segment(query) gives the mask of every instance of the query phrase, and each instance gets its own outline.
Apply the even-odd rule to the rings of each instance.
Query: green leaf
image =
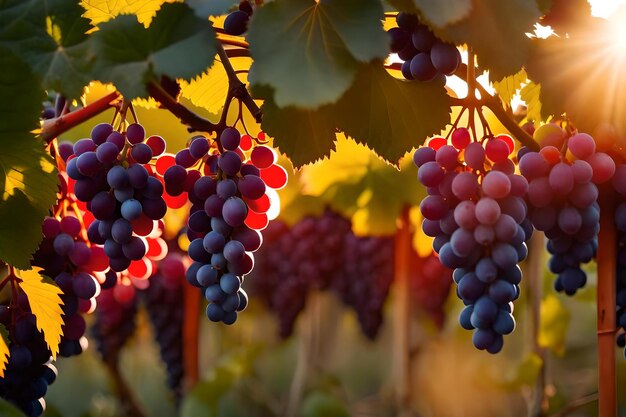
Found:
[[[530,81],[521,89],[520,94],[521,99],[526,103],[527,107],[527,119],[533,121],[540,121],[546,119],[542,115],[542,104],[540,99],[541,93],[541,86],[531,81]]]
[[[336,113],[340,123],[339,128],[358,142],[365,144],[389,162],[396,163],[409,150],[422,144],[427,137],[441,131],[450,120],[450,109],[445,89],[440,83],[419,83],[396,79],[383,68],[382,63],[376,63],[372,65],[362,67],[352,87],[340,101]]]
[[[93,35],[98,60],[95,68],[97,77],[101,81],[114,83],[126,98],[144,97],[148,96],[145,83],[152,79],[159,79],[163,75],[173,78],[180,78],[190,80],[211,66],[216,52],[214,31],[209,22],[196,16],[188,6],[178,3],[164,5],[157,14],[149,28],[145,29],[137,20],[135,16],[123,15],[101,25],[100,30]]]
[[[42,238],[41,223],[55,202],[58,180],[55,166],[43,146],[31,132],[39,127],[39,115],[43,93],[39,88],[39,84],[27,65],[8,49],[0,45],[0,54],[3,60],[0,71],[0,119],[0,259],[21,269],[29,269],[31,255],[36,249]]]
[[[387,73],[380,62],[362,65],[353,85],[337,103],[320,107],[315,110],[307,110],[291,107],[280,108],[270,100],[266,100],[263,108],[264,116],[262,128],[274,138],[274,144],[291,159],[296,168],[327,156],[334,147],[335,135],[337,130],[343,131],[358,142],[365,144],[386,160],[395,163],[410,149],[419,145],[430,135],[440,132],[450,120],[450,109],[444,87],[435,83],[415,83],[396,79]]]
[[[455,23],[468,16],[472,9],[472,0],[440,0],[436,1],[428,0],[413,0],[414,5],[421,11],[424,18],[436,26],[441,27]]]
[[[529,53],[531,40],[524,34],[532,31],[534,23],[538,21],[540,14],[536,2],[527,0],[511,0],[507,1],[495,0],[484,0],[474,2],[474,6],[470,15],[458,23],[442,28],[435,28],[436,34],[442,38],[456,44],[467,43],[475,51],[480,65],[489,70],[492,79],[501,79],[509,75],[517,73],[526,62]]]
[[[80,5],[85,8],[84,17],[90,19],[93,25],[107,21],[121,14],[132,14],[136,15],[139,22],[147,26],[165,2],[172,0],[138,0],[130,1],[108,0],[81,0]]]
[[[186,3],[193,9],[197,16],[205,19],[211,16],[217,16],[222,15],[233,9],[240,2],[237,0],[186,0]]]
[[[511,101],[524,82],[527,80],[527,76],[526,72],[522,68],[518,73],[514,75],[508,76],[499,81],[493,83],[494,88],[504,103],[508,106],[510,106]]]
[[[81,96],[83,88],[91,79],[90,74],[93,58],[89,50],[86,32],[92,28],[88,20],[82,17],[83,10],[77,3],[63,0],[53,0],[45,2],[30,0],[28,1],[9,1],[4,4],[6,21],[0,17],[0,27],[4,23],[4,30],[0,30],[0,41],[4,41],[16,51],[32,67],[34,72],[40,77],[45,88],[60,92],[71,98]]]
[[[308,395],[303,402],[298,413],[298,417],[349,417],[351,416],[344,404],[336,398],[326,393],[317,391]]]
[[[388,52],[388,39],[382,27],[383,8],[378,0],[350,0],[319,2],[312,0],[276,0],[257,10],[251,22],[247,38],[250,43],[250,51],[254,60],[249,77],[251,84],[268,85],[275,89],[274,101],[279,107],[296,106],[311,108],[334,102],[350,87],[358,69],[358,63],[386,57]]]

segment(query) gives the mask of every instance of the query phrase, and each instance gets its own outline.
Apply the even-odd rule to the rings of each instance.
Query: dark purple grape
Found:
[[[417,15],[401,12],[396,15],[396,22],[400,28],[402,28],[410,32],[414,30],[419,24],[419,19]]]
[[[124,147],[125,143],[125,139],[123,135],[120,132],[114,131],[107,137],[106,142],[109,142],[115,144],[120,152],[121,152]]]
[[[437,39],[432,32],[428,27],[424,25],[420,25],[412,34],[412,42],[414,47],[420,52],[426,52],[430,51]]]
[[[93,127],[91,131],[90,136],[92,140],[96,145],[100,145],[104,143],[107,139],[109,135],[113,132],[113,126],[107,123],[101,123]]]
[[[126,137],[128,141],[131,145],[135,145],[144,141],[145,139],[145,130],[142,125],[137,123],[133,123],[128,126],[126,132]]]
[[[114,162],[119,154],[120,150],[118,149],[117,145],[111,142],[106,142],[97,147],[96,156],[99,161],[104,164],[110,164]]]
[[[437,74],[437,70],[433,66],[428,53],[423,52],[417,55],[411,60],[410,69],[412,75],[416,80],[425,82],[433,80]]]
[[[129,242],[122,245],[124,256],[131,260],[139,260],[145,256],[147,249],[146,245],[143,239],[139,238],[140,237],[133,236]]]
[[[73,146],[73,152],[77,157],[81,155],[86,152],[92,152],[96,150],[97,146],[91,139],[87,138],[83,139],[81,139],[76,142]]]
[[[188,168],[192,166],[197,162],[198,158],[193,157],[189,149],[185,148],[177,153],[175,157],[176,164],[184,168]]]
[[[235,195],[237,191],[237,184],[233,180],[229,179],[225,179],[217,182],[216,188],[216,192],[218,196],[225,200]]]
[[[152,150],[146,143],[140,143],[136,145],[131,149],[131,156],[137,163],[141,164],[145,164],[149,163],[152,158]]]
[[[80,155],[77,159],[76,166],[79,172],[83,175],[88,177],[92,176],[102,168],[102,166],[97,157],[96,152],[92,151],[88,151]]]
[[[232,151],[227,151],[221,155],[218,161],[218,165],[221,170],[227,175],[231,176],[235,176],[239,171],[241,167],[242,163],[241,158],[238,154]]]
[[[266,189],[266,186],[264,182],[261,178],[256,176],[248,175],[249,176],[244,176],[239,180],[237,185],[239,190],[243,196],[252,200],[255,200],[262,197],[265,193]]]
[[[248,213],[248,208],[244,201],[237,197],[232,197],[226,200],[222,209],[222,215],[226,223],[232,227],[237,227],[243,224]]]
[[[235,150],[239,147],[241,135],[237,129],[230,127],[226,127],[220,136],[220,141],[224,149],[231,151]]]
[[[397,53],[404,49],[408,45],[410,41],[410,37],[409,33],[405,29],[399,28],[392,28],[388,30],[388,34],[390,38],[390,48],[391,52]]]
[[[461,57],[459,52],[455,45],[441,42],[436,42],[431,51],[430,56],[433,66],[441,73],[447,75],[452,75],[456,70],[461,62]]]
[[[245,12],[240,10],[238,10],[229,14],[226,18],[224,22],[224,31],[229,35],[235,36],[239,36],[246,32],[249,19],[249,15]]]
[[[193,139],[189,147],[189,152],[191,156],[197,160],[205,156],[208,152],[210,147],[209,143],[207,139],[201,136],[200,136]]]

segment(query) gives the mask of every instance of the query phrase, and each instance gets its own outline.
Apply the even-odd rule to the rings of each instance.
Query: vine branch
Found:
[[[114,106],[116,101],[121,97],[119,92],[115,91],[78,110],[68,113],[56,118],[44,121],[40,136],[44,141],[48,145],[52,140],[68,130],[101,113]]]

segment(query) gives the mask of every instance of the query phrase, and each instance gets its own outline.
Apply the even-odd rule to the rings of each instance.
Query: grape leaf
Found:
[[[4,375],[10,354],[9,347],[8,348],[9,342],[9,338],[7,330],[4,325],[0,324],[0,377],[4,377]]]
[[[331,2],[316,2],[312,0],[276,0],[257,10],[251,22],[247,37],[250,44],[250,51],[254,60],[249,77],[252,84],[269,85],[275,89],[274,101],[280,108],[290,105],[311,108],[337,101],[350,86],[358,70],[358,63],[386,57],[388,52],[388,39],[382,27],[383,8],[378,0],[347,0]]]
[[[218,113],[224,105],[229,86],[228,81],[228,77],[224,68],[221,63],[216,60],[210,69],[188,82],[182,80],[180,83],[182,97],[189,99],[194,105],[205,108],[211,113]]]
[[[50,157],[45,151],[42,143],[36,140],[32,132],[39,126],[38,116],[44,92],[39,89],[39,84],[27,65],[8,49],[0,44],[0,55],[3,59],[3,63],[0,67],[0,97],[6,98],[0,101],[0,142],[2,146],[0,153],[0,260],[20,268],[26,269],[30,267],[30,257],[37,247],[42,238],[41,223],[56,200],[57,181],[56,168]]]
[[[54,0],[42,2],[35,0],[21,1],[12,0],[2,4],[4,18],[0,17],[0,42],[4,41],[16,51],[24,60],[30,64],[33,70],[41,79],[44,87],[62,93],[71,98],[79,97],[84,86],[89,82],[93,56],[89,52],[87,31],[91,29],[89,21],[81,16],[83,9],[75,3],[62,0]]]
[[[81,0],[80,4],[85,10],[84,17],[90,19],[92,24],[96,25],[114,18],[119,15],[124,14],[133,14],[137,16],[138,21],[147,27],[156,14],[165,3],[172,2],[169,0],[133,0],[129,1],[109,0]]]
[[[440,0],[436,1],[428,0],[413,0],[414,5],[421,11],[424,18],[434,25],[441,27],[455,23],[468,16],[473,7],[472,0]]]
[[[475,51],[480,65],[490,70],[491,79],[501,79],[506,76],[517,73],[527,60],[531,41],[524,33],[531,32],[540,15],[536,2],[525,0],[483,0],[475,2],[471,14],[461,21],[445,27],[434,27],[436,34],[441,38],[457,44],[468,44]]]
[[[210,16],[218,16],[226,13],[230,10],[234,8],[240,2],[237,0],[187,0],[186,3],[193,9],[197,16],[203,18],[207,18]]]
[[[334,146],[336,132],[332,105],[327,105],[314,110],[301,109],[291,106],[279,108],[270,98],[263,103],[263,114],[262,127],[265,132],[274,138],[274,145],[287,155],[296,168],[315,161],[329,155]]]
[[[271,99],[266,99],[263,109],[264,115],[262,126],[265,132],[274,138],[274,144],[289,157],[296,168],[327,156],[334,147],[335,135],[337,130],[343,131],[358,142],[365,144],[386,160],[395,163],[410,149],[419,145],[430,135],[440,132],[450,120],[449,115],[450,109],[444,87],[433,83],[414,83],[396,79],[387,73],[380,62],[375,62],[369,65],[363,65],[353,85],[337,103],[320,107],[314,110],[309,110],[292,107],[279,108]]]
[[[214,31],[209,22],[196,16],[190,8],[183,4],[165,4],[146,30],[137,20],[135,16],[123,15],[101,25],[99,30],[93,36],[94,48],[98,58],[95,68],[97,78],[102,81],[114,83],[126,98],[144,97],[148,96],[145,83],[151,79],[160,79],[162,75],[189,80],[205,71],[212,63],[216,52]]]
[[[0,398],[0,414],[4,417],[23,417],[24,415],[22,412],[11,403],[6,400],[2,398]]]
[[[499,81],[494,82],[493,85],[494,88],[502,100],[508,106],[510,106],[511,101],[524,82],[527,80],[527,73],[523,69],[514,75],[508,76]]]
[[[340,121],[339,128],[358,142],[364,143],[378,154],[388,161],[395,163],[409,150],[422,144],[427,137],[441,131],[450,120],[450,109],[444,85],[434,83],[419,83],[399,80],[390,75],[383,67],[381,63],[362,67],[353,85],[338,104],[337,115]]]
[[[63,321],[62,317],[63,311],[61,307],[63,303],[60,297],[62,291],[51,279],[40,274],[41,268],[35,268],[25,271],[21,271],[17,270],[16,274],[21,280],[19,286],[26,295],[28,299],[32,312],[36,319],[37,328],[43,332],[44,338],[51,351],[53,358],[55,358],[59,350],[59,345],[61,338]]]
[[[534,82],[530,81],[521,89],[520,94],[521,99],[526,103],[527,108],[527,112],[526,116],[528,120],[535,121],[540,121],[546,119],[545,115],[542,115],[542,104],[540,100],[541,90],[541,85],[535,84]]]

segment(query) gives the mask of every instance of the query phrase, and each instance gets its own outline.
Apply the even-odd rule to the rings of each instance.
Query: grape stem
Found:
[[[68,113],[56,118],[44,121],[40,135],[47,145],[55,138],[72,128],[101,113],[116,105],[121,96],[119,92],[114,91],[86,106],[81,109]]]
[[[475,58],[474,53],[472,49],[468,47],[468,64],[466,74],[466,81],[468,88],[467,96],[467,100],[471,103],[476,103],[476,106],[470,106],[469,110],[470,109],[468,117],[468,126],[471,131],[474,142],[478,141],[477,139],[475,123],[475,111],[481,112],[480,107],[476,101],[476,88],[475,65],[474,66]]]

